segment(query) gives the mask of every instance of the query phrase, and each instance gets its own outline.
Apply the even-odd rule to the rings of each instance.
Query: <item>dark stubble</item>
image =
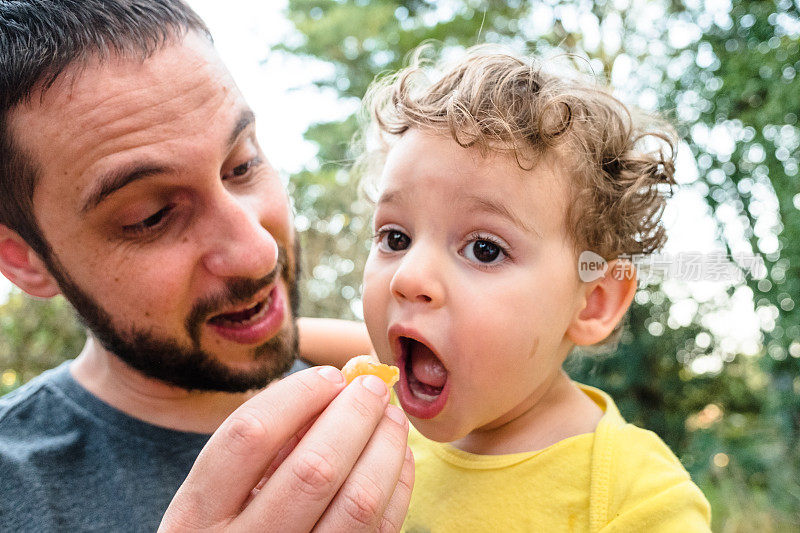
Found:
[[[192,342],[192,347],[183,346],[174,339],[159,337],[151,331],[133,326],[123,329],[114,325],[109,314],[97,302],[75,283],[53,255],[49,259],[50,270],[58,283],[62,293],[75,309],[81,321],[104,347],[130,366],[145,375],[188,390],[239,392],[265,387],[268,383],[284,374],[291,366],[297,352],[296,310],[299,304],[297,281],[299,274],[299,246],[295,243],[294,257],[290,259],[285,248],[279,245],[278,263],[271,273],[260,279],[239,278],[227,280],[225,289],[220,293],[208,296],[195,303],[185,322],[185,328]],[[262,289],[273,283],[282,278],[289,294],[290,320],[275,336],[252,350],[253,365],[246,369],[234,369],[227,366],[212,355],[200,348],[200,331],[206,320],[226,308],[247,303]]]

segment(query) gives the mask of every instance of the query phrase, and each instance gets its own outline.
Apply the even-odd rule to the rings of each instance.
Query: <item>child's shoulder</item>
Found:
[[[597,463],[612,462],[616,475],[620,474],[630,469],[633,476],[644,471],[673,471],[688,480],[688,474],[676,456],[656,433],[639,427],[625,421],[612,399],[607,393],[595,388],[579,384],[580,389],[595,402],[604,412],[595,432],[596,441],[594,445],[593,462]]]
[[[597,431],[592,468],[594,509],[620,527],[620,531],[637,529],[645,524],[682,524],[686,531],[709,531],[710,509],[708,502],[680,461],[659,436],[651,431],[627,423],[609,427],[607,431]],[[603,483],[594,484],[597,479],[608,479],[606,490],[597,490]],[[672,531],[671,526],[650,529],[654,531]],[[597,460],[599,455],[606,456],[601,460]]]
[[[706,531],[710,515],[710,509],[705,498],[677,457],[660,437],[653,432],[636,426],[625,421],[608,395],[599,390],[581,386],[596,401],[601,400],[607,403],[604,407],[605,414],[597,427],[592,454],[592,507],[606,520],[613,520],[623,523],[638,524],[640,519],[649,521],[654,515],[674,514],[673,519],[698,525],[699,530]]]
[[[596,447],[602,452],[609,454],[614,463],[615,469],[619,475],[626,470],[630,471],[631,476],[638,476],[645,472],[658,472],[662,474],[672,472],[682,479],[689,479],[689,475],[677,457],[661,438],[654,432],[641,428],[629,423],[611,424],[602,430],[598,427]]]

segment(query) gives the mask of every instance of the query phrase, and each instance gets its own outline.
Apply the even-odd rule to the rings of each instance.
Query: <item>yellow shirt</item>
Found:
[[[625,423],[611,397],[599,390],[581,385],[582,390],[605,412],[594,432],[571,437],[538,451],[505,455],[477,455],[464,452],[450,445],[429,441],[413,428],[408,439],[416,460],[416,477],[409,510],[402,530],[409,533],[490,531],[495,532],[681,532],[710,531],[710,508],[707,501],[678,460],[656,434]]]

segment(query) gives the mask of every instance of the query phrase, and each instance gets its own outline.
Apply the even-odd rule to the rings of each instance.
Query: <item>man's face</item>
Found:
[[[210,44],[201,37],[190,33],[182,42],[166,45],[147,60],[113,58],[66,71],[52,88],[11,112],[10,125],[16,144],[39,168],[34,198],[35,215],[54,255],[48,261],[61,289],[105,347],[144,373],[189,389],[244,390],[264,385],[290,365],[296,342],[291,304],[296,298],[296,261],[289,203],[283,185],[256,142],[252,113]]]

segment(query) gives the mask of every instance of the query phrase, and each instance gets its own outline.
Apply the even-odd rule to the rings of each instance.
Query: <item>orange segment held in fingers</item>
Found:
[[[378,362],[372,357],[368,355],[362,355],[351,358],[341,370],[346,379],[347,384],[352,382],[357,376],[371,374],[377,376],[385,382],[389,389],[399,380],[399,369],[395,366],[386,365]]]

